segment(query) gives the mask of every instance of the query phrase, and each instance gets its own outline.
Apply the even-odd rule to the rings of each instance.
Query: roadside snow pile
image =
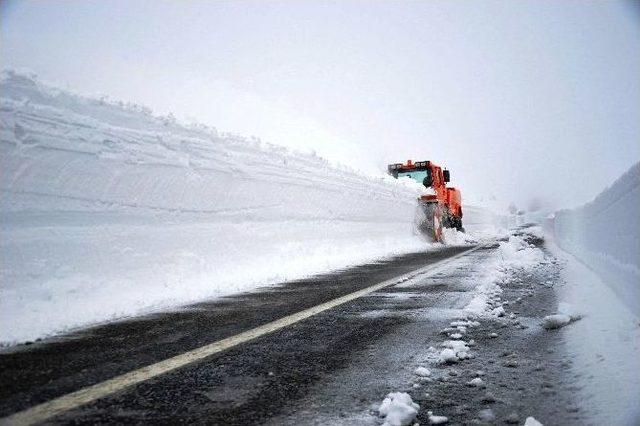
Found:
[[[416,417],[420,408],[418,404],[414,403],[410,395],[404,392],[393,392],[388,394],[378,409],[379,415],[385,419],[384,425],[393,426],[404,426],[412,424]]]
[[[16,343],[76,327],[224,295],[402,253],[425,250],[425,242],[411,231],[419,186],[385,178],[364,176],[348,169],[333,166],[318,156],[293,152],[252,139],[219,133],[214,129],[199,125],[182,126],[172,117],[156,117],[140,106],[86,98],[42,85],[30,77],[7,72],[0,83],[0,119],[2,262],[0,273],[0,344]]]
[[[501,283],[517,270],[534,268],[545,261],[544,253],[538,248],[529,244],[523,235],[510,235],[507,242],[500,242],[496,254],[485,263],[481,275],[481,280],[474,290],[474,296],[466,306],[464,311],[477,316],[484,316],[501,317],[506,314],[500,296],[502,292]],[[534,233],[540,231],[533,229]]]
[[[640,163],[636,163],[624,174],[608,188],[601,193],[592,201],[577,209],[560,211],[555,214],[554,227],[556,242],[561,248],[575,256],[597,272],[633,310],[636,314],[640,313]]]

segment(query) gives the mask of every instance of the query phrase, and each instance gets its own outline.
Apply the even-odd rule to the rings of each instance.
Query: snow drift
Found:
[[[608,188],[601,193],[591,202],[577,209],[556,212],[554,223],[556,242],[561,248],[577,257],[597,272],[634,311],[636,315],[640,314],[640,163],[637,163]]]
[[[335,167],[315,155],[292,152],[251,139],[219,133],[214,129],[198,125],[181,125],[170,117],[155,117],[144,107],[84,97],[46,86],[27,76],[8,71],[2,78],[0,119],[2,260],[0,274],[0,342],[5,344],[23,341],[81,326],[160,308],[175,306],[406,252],[425,250],[425,242],[412,231],[418,187],[389,178],[364,176],[346,168]]]

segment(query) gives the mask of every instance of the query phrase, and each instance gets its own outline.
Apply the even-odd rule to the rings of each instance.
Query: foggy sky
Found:
[[[111,98],[148,104],[157,114],[172,111],[179,118],[199,121],[219,128],[302,150],[314,150],[320,155],[371,173],[384,173],[387,163],[408,160],[432,160],[451,168],[453,183],[462,189],[464,199],[476,202],[493,197],[503,204],[513,201],[524,207],[535,197],[552,207],[565,207],[588,201],[640,158],[640,4],[605,1],[512,1],[490,2],[462,1],[341,1],[329,2],[295,1],[177,2],[141,1],[49,1],[43,2],[1,2],[2,67],[31,69],[43,80],[86,93],[107,93]]]

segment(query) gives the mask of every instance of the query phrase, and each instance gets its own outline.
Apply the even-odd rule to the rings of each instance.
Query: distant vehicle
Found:
[[[408,177],[421,183],[434,193],[422,195],[418,200],[418,216],[416,220],[419,231],[434,241],[442,241],[442,227],[453,228],[463,232],[462,217],[461,193],[458,189],[445,186],[450,180],[450,172],[444,169],[430,161],[413,162],[409,159],[406,164],[400,163],[388,165],[388,172],[395,178]]]

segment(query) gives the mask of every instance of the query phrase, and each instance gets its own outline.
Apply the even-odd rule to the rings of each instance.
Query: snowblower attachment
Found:
[[[450,182],[450,172],[428,161],[413,162],[409,159],[406,164],[400,163],[388,165],[388,172],[395,178],[408,177],[424,185],[426,189],[424,194],[418,200],[415,224],[417,231],[428,239],[435,242],[442,241],[443,233],[443,227],[454,228],[463,232],[462,221],[461,192],[453,187],[447,187],[446,183]]]

